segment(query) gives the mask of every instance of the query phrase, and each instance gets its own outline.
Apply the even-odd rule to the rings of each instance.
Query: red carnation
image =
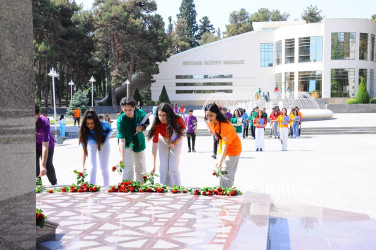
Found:
[[[217,189],[218,192],[222,192],[222,190],[220,187],[218,188]]]
[[[48,190],[48,193],[53,193],[53,190],[49,189],[51,190]]]
[[[204,191],[203,190],[202,195],[206,195],[206,191]]]
[[[112,171],[116,171],[117,167],[116,169],[116,166],[113,166],[112,169]]]
[[[143,177],[144,181],[147,177],[145,174]]]
[[[63,187],[61,191],[63,192],[66,192],[66,189],[64,188]]]
[[[217,175],[216,174],[216,172],[213,172],[213,176]]]
[[[130,191],[133,192],[134,192],[135,188],[134,187],[130,187]]]
[[[225,195],[230,196],[230,194],[228,193]]]
[[[79,176],[83,176],[83,173],[81,172],[78,173]]]
[[[96,186],[92,188],[94,189],[92,190],[97,191],[98,188]]]
[[[220,192],[217,194],[221,196],[222,194],[222,192]]]
[[[143,191],[144,190],[140,189],[139,192],[142,193]]]
[[[187,191],[185,190],[181,191],[184,193],[187,193]]]

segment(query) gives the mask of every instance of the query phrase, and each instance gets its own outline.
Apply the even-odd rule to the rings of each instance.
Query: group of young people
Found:
[[[159,150],[159,163],[160,183],[164,185],[181,185],[179,162],[183,144],[183,137],[186,133],[192,140],[192,149],[189,141],[189,152],[194,151],[195,133],[197,126],[197,118],[192,115],[193,111],[191,110],[185,120],[174,112],[173,108],[170,104],[162,103],[157,108],[155,117],[147,135],[147,139],[152,140],[152,173],[156,172],[156,158]],[[131,98],[123,98],[120,103],[123,113],[118,117],[117,126],[118,149],[120,161],[124,164],[122,180],[135,180],[142,183],[143,175],[146,171],[145,151],[146,147],[144,132],[149,123],[148,119],[144,122],[146,114],[142,109],[138,109],[135,101]],[[83,149],[82,168],[88,167],[89,183],[96,184],[97,165],[101,168],[104,186],[109,186],[109,165],[110,148],[109,139],[114,131],[106,121],[101,121],[95,111],[90,110],[85,112],[80,130],[79,142]],[[221,155],[216,167],[230,172],[220,179],[220,186],[232,186],[241,150],[241,143],[232,125],[219,110],[218,105],[212,104],[205,109],[206,117],[219,142]],[[97,164],[97,155],[99,160]]]

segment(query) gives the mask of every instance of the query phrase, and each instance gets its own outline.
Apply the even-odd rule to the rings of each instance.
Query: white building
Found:
[[[297,96],[298,91],[317,92],[321,98],[340,97],[355,97],[361,75],[365,78],[370,97],[376,96],[375,76],[376,64],[376,22],[370,20],[349,18],[347,19],[326,19],[320,23],[308,24],[304,21],[263,22],[253,23],[254,31],[246,33],[194,48],[175,55],[159,65],[160,73],[153,76],[156,82],[151,85],[152,100],[157,101],[164,85],[172,103],[202,105],[210,93],[217,92],[233,93],[237,96],[244,96],[252,100],[258,88],[273,95],[273,91],[277,86],[283,96],[288,87]]]

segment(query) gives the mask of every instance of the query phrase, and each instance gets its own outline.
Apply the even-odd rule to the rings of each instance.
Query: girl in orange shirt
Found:
[[[216,168],[228,172],[228,174],[220,176],[219,186],[224,187],[233,186],[234,182],[235,175],[237,168],[240,156],[242,149],[241,141],[238,136],[233,126],[223,114],[215,103],[210,103],[205,108],[205,120],[208,121],[209,130],[213,131],[214,135],[219,142],[219,147],[218,152],[220,156]]]
[[[288,126],[290,122],[291,119],[290,118],[287,114],[287,110],[288,109],[284,108],[282,110],[282,115],[280,115],[277,119],[278,125],[279,123],[278,129],[279,135],[280,133],[280,138],[282,146],[282,151],[287,151],[287,146],[288,130]]]

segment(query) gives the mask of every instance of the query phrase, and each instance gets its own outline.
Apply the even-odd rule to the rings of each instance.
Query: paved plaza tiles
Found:
[[[304,135],[304,126],[302,138],[288,140],[288,152],[281,152],[279,140],[265,138],[265,152],[255,152],[254,141],[249,138],[242,140],[243,150],[239,163],[235,184],[245,195],[237,197],[197,197],[189,195],[159,194],[115,194],[103,192],[92,194],[37,194],[37,203],[46,213],[49,219],[59,223],[57,240],[43,243],[39,246],[50,248],[113,249],[115,244],[117,249],[127,249],[133,246],[139,249],[157,248],[186,249],[265,249],[269,244],[269,249],[376,249],[376,223],[376,166],[375,162],[376,134],[328,135]],[[189,153],[183,149],[180,164],[182,185],[195,187],[200,186],[215,186],[219,181],[211,175],[216,161],[210,157],[212,150],[212,138],[208,136],[197,137],[196,153]],[[56,145],[54,161],[59,184],[69,185],[75,181],[74,169],[80,170],[81,150],[76,139],[68,139],[61,145]],[[112,149],[110,162],[111,166],[118,162],[117,139],[110,139]],[[148,142],[146,151],[148,171],[151,167],[151,142]],[[110,173],[110,184],[117,184],[120,180],[118,173]],[[268,222],[264,222],[265,204],[269,199]],[[319,125],[324,127],[334,121],[322,121]],[[254,248],[244,246],[253,241]],[[98,172],[98,185],[103,184]],[[48,180],[43,176],[43,183],[48,186]],[[367,113],[360,118],[367,122]],[[258,248],[257,241],[265,244]],[[342,124],[348,121],[335,121]]]

